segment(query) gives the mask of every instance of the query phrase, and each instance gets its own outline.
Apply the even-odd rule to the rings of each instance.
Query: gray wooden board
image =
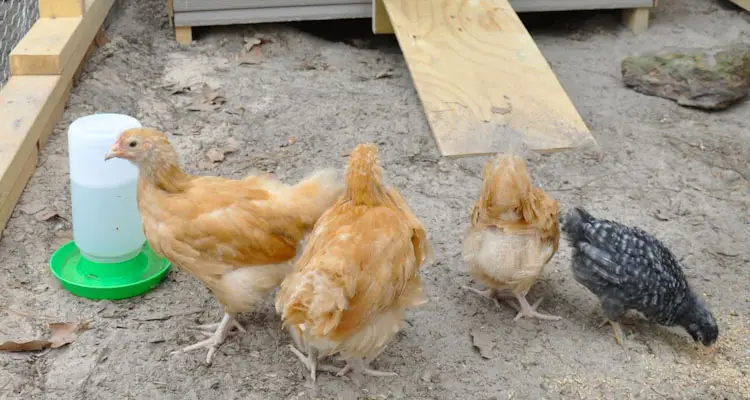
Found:
[[[176,26],[200,26],[259,23],[310,20],[321,20],[355,18],[371,18],[371,3],[363,3],[355,4],[319,6],[283,7],[264,8],[229,10],[204,11],[190,12],[175,12],[174,19]]]
[[[216,0],[212,1],[202,0],[174,0],[174,20],[176,26],[196,26],[242,24],[307,20],[321,20],[351,18],[372,18],[372,0]],[[510,4],[516,12],[533,12],[575,10],[613,9],[653,7],[653,0],[510,0]]]
[[[293,7],[308,6],[346,5],[357,4],[371,4],[372,0],[215,0],[211,1],[207,0],[173,0],[173,7],[175,12],[192,11],[238,10],[236,9],[261,8]]]

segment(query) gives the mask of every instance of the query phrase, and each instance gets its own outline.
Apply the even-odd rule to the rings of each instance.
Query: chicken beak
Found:
[[[115,146],[113,146],[113,147],[110,151],[105,154],[104,160],[106,161],[110,159],[118,157],[122,155],[122,152]]]

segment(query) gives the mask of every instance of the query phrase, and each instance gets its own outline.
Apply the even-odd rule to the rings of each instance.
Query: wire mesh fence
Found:
[[[9,56],[11,51],[32,26],[38,17],[38,0],[0,0],[0,87],[2,87],[10,76]]]

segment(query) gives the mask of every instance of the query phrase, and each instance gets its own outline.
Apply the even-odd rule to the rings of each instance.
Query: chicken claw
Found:
[[[538,299],[533,305],[529,304],[525,296],[526,295],[517,294],[516,297],[520,305],[520,309],[515,307],[516,304],[510,303],[518,312],[518,313],[513,320],[514,322],[518,321],[522,317],[529,317],[536,318],[544,320],[561,320],[563,317],[540,313],[536,309],[543,299],[543,298]]]
[[[208,348],[208,353],[206,358],[206,362],[209,366],[211,364],[216,352],[221,344],[223,344],[228,334],[231,327],[239,325],[230,314],[225,313],[224,317],[220,323],[207,325],[206,327],[217,325],[217,328],[210,338],[206,339],[177,351],[172,352],[171,354],[185,353],[197,349],[204,348]],[[234,322],[238,325],[233,325],[232,322]]]
[[[497,297],[498,294],[496,290],[492,289],[487,289],[483,291],[478,289],[467,286],[461,286],[463,289],[468,290],[476,294],[489,299],[493,300],[497,306],[502,307]]]
[[[311,372],[311,381],[316,382],[317,369],[318,370],[336,373],[336,372],[340,372],[341,369],[334,366],[322,364],[318,364],[318,355],[316,350],[312,350],[308,356],[305,356],[302,352],[292,345],[290,343],[289,348]]]
[[[394,372],[389,372],[370,369],[364,361],[360,358],[349,361],[347,364],[347,366],[337,373],[337,376],[342,376],[351,369],[352,371],[357,372],[361,374],[376,377],[395,377],[399,375]]]
[[[629,357],[629,353],[628,348],[626,341],[627,336],[618,322],[614,322],[606,318],[600,323],[599,328],[600,328],[608,323],[612,326],[612,328],[616,342],[621,346]]]

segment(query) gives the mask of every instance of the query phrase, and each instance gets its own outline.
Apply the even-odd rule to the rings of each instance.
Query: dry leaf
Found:
[[[78,321],[71,323],[50,323],[49,326],[52,332],[50,340],[52,348],[58,348],[75,341],[79,334],[87,330],[88,328],[88,321]]]
[[[105,33],[100,33],[95,36],[95,42],[96,46],[101,47],[105,45],[111,41],[103,34]]]
[[[200,103],[194,103],[185,108],[189,111],[214,111],[219,109],[220,105],[216,104]]]
[[[486,359],[490,359],[493,358],[492,351],[494,344],[491,336],[482,332],[476,330],[471,332],[472,340],[472,344],[479,352],[480,356]]]
[[[36,200],[31,200],[33,201],[25,202],[19,209],[25,214],[32,215],[36,214],[41,211],[43,211],[46,207],[44,203],[40,201]]]
[[[512,111],[512,107],[509,105],[506,107],[494,107],[496,106],[491,107],[491,112],[495,114],[500,114],[504,115],[508,114]]]
[[[204,170],[209,170],[213,168],[214,164],[214,163],[208,160],[200,160],[198,164],[199,169]]]
[[[292,145],[296,143],[296,138],[292,136],[288,138],[287,143],[281,145],[280,147],[287,147]]]
[[[46,340],[14,341],[7,341],[0,344],[0,351],[9,351],[13,352],[24,351],[36,351],[48,348],[58,348],[73,342],[77,339],[78,335],[88,329],[88,322],[84,321],[79,321],[70,323],[50,323],[49,326],[51,333],[50,338]]]
[[[382,71],[378,73],[374,76],[374,79],[378,79],[389,78],[396,76],[392,68],[388,68],[388,69]]]
[[[192,88],[188,86],[184,86],[186,87],[179,87],[173,88],[170,92],[171,95],[184,94],[186,94],[192,92]]]
[[[261,48],[256,46],[249,50],[242,51],[237,57],[238,65],[254,65],[261,64],[265,59]]]
[[[255,37],[245,37],[244,40],[245,44],[244,49],[247,53],[255,47],[263,43],[263,40],[259,38]]]
[[[56,211],[50,210],[45,210],[40,212],[35,215],[35,219],[40,222],[47,221],[59,215]]]
[[[220,162],[224,160],[224,154],[220,149],[216,148],[211,148],[206,154],[207,158],[212,162],[215,163]]]
[[[220,94],[218,90],[211,88],[208,84],[204,83],[202,89],[202,94],[204,103],[217,104],[222,104],[226,102],[226,99]]]

